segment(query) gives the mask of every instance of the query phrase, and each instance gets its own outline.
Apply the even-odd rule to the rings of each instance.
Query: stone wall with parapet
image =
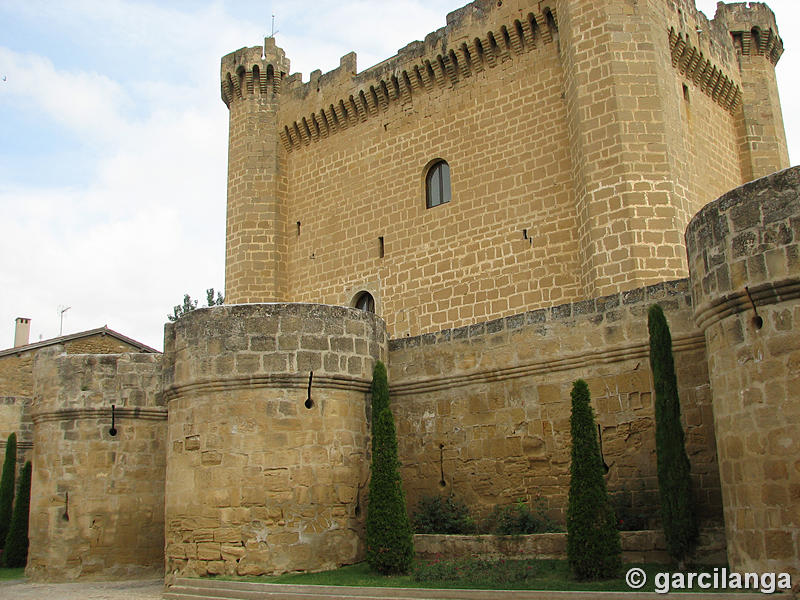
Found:
[[[307,304],[242,304],[195,310],[166,327],[164,393],[169,405],[168,452],[166,487],[166,577],[226,574],[254,575],[333,568],[363,559],[363,533],[369,462],[370,383],[375,360],[386,358],[385,323],[373,314],[343,307]]]
[[[34,443],[27,574],[32,580],[116,579],[163,574],[164,500],[166,410],[159,398],[161,354],[118,354],[96,355],[63,354],[63,347],[56,346],[39,351],[34,362],[34,397],[31,411],[34,428]]]
[[[608,488],[623,511],[654,526],[659,510],[654,431],[654,410],[646,311],[652,302],[664,307],[672,332],[683,419],[698,508],[704,521],[720,522],[721,504],[704,339],[694,324],[687,280],[678,280],[609,296],[528,312],[484,323],[389,342],[391,404],[397,424],[402,477],[410,509],[422,496],[451,492],[466,501],[475,516],[483,516],[496,504],[508,504],[520,498],[541,499],[551,517],[564,523],[569,481],[571,382],[581,377],[588,382],[602,437],[603,459],[609,465]]]
[[[731,568],[741,571],[772,572],[788,571],[800,577],[800,373],[800,167],[793,167],[734,189],[704,208],[692,221],[686,233],[695,317],[705,333],[711,376],[713,412],[720,466],[723,504]]]
[[[511,536],[489,535],[458,535],[416,534],[413,540],[418,559],[462,559],[469,557],[494,560],[503,558],[526,559],[567,559],[567,534],[562,532]],[[620,531],[623,561],[633,563],[668,563],[673,562],[667,551],[663,531],[659,530]],[[691,559],[698,564],[709,565],[727,565],[724,528],[713,527],[700,530],[698,546]]]

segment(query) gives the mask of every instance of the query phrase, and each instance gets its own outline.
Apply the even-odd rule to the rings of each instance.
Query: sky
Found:
[[[0,349],[13,347],[15,317],[32,318],[30,342],[105,326],[160,350],[163,346],[163,324],[186,292],[204,304],[206,288],[224,288],[224,264],[228,110],[220,98],[219,73],[220,57],[241,47],[260,45],[274,29],[277,42],[304,80],[318,67],[323,73],[337,67],[341,56],[355,50],[360,71],[395,54],[398,49],[445,25],[445,14],[465,4],[467,0],[313,0],[163,0],[154,2],[113,0],[0,0],[0,291]],[[800,162],[800,80],[800,42],[800,0],[770,0],[786,50],[777,70],[791,164]],[[716,0],[697,0],[697,7],[712,18]]]

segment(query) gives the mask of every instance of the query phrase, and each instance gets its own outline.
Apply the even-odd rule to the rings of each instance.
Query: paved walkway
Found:
[[[72,583],[53,584],[37,583],[29,583],[23,579],[0,581],[0,600],[161,600],[164,589],[163,579],[142,580],[115,582]]]
[[[417,599],[446,600],[496,600],[500,598],[523,598],[527,600],[661,600],[665,598],[676,598],[684,600],[720,600],[733,597],[739,600],[761,600],[764,595],[747,593],[730,596],[725,594],[708,594],[678,593],[663,595],[652,593],[586,592],[511,592],[440,590],[394,590],[390,588],[327,588],[323,586],[293,586],[285,585],[265,586],[264,592],[271,588],[271,593],[258,594],[243,588],[259,588],[257,584],[240,583],[235,586],[242,588],[248,595],[237,597],[291,598],[299,600],[329,598],[348,600],[358,597],[363,600]],[[162,600],[164,588],[162,579],[109,582],[48,584],[30,583],[23,579],[0,581],[0,600]],[[778,594],[771,597],[777,600],[788,600],[794,597],[789,594]],[[227,582],[219,582],[209,587],[225,587]]]

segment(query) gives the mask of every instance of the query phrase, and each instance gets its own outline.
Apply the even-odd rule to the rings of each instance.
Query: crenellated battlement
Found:
[[[412,41],[395,55],[358,74],[356,53],[351,52],[341,57],[339,67],[323,74],[320,70],[313,71],[305,84],[300,73],[289,74],[289,60],[271,37],[265,39],[264,47],[243,48],[223,57],[221,71],[221,97],[228,107],[233,99],[251,96],[271,97],[283,92],[280,138],[285,149],[289,151],[355,125],[387,109],[391,104],[409,102],[413,95],[458,84],[461,80],[558,39],[557,2],[539,2],[532,11],[529,3],[518,0],[503,3],[487,0],[477,0],[448,14],[446,26],[427,35],[424,41]],[[735,53],[764,55],[775,65],[784,51],[773,12],[763,3],[719,3],[715,17],[710,21],[695,6],[694,0],[671,0],[669,6],[674,18],[668,31],[672,65],[727,111],[735,111],[741,102],[741,90],[734,73]]]
[[[714,15],[707,15],[696,7],[695,0],[665,0],[665,25],[668,30],[674,30],[676,35],[682,35],[685,40],[687,46],[696,46],[702,55],[720,68],[733,73],[736,67],[736,58],[730,40],[730,34],[723,25],[713,19]]]
[[[259,46],[242,48],[223,57],[221,64],[221,91],[222,99],[229,108],[231,102],[238,98],[257,96],[268,98],[280,93],[282,82],[289,70],[290,62],[285,56],[284,51],[276,45],[275,38],[265,38],[263,49]]]
[[[783,44],[777,33],[777,26],[773,12],[765,4],[756,2],[727,4],[719,1],[714,19],[708,20],[704,14],[696,9],[693,0],[677,0],[671,7],[675,20],[668,31],[672,66],[692,82],[703,92],[728,111],[735,112],[742,102],[742,90],[738,81],[738,66],[735,62],[735,55],[763,55],[775,66],[783,51]]]
[[[726,28],[732,37],[734,45],[737,51],[744,55],[763,55],[775,66],[783,53],[783,43],[777,32],[778,31],[774,13],[766,4],[758,2],[743,3],[745,2],[728,4],[718,3],[715,21]]]
[[[339,67],[325,74],[318,70],[311,73],[309,82],[303,83],[299,74],[293,74],[284,81],[287,101],[286,113],[293,120],[285,119],[280,133],[282,144],[288,150],[300,147],[362,122],[388,108],[391,104],[409,102],[412,96],[443,87],[455,86],[464,79],[554,41],[558,35],[557,17],[554,4],[541,2],[534,12],[522,2],[500,3],[478,0],[448,14],[446,26],[427,35],[423,42],[415,41],[402,48],[396,55],[358,74],[356,56],[352,51],[341,58]]]

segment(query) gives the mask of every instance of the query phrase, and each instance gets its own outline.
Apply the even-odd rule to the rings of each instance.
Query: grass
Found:
[[[0,580],[7,580],[23,578],[24,576],[24,568],[0,568]]]
[[[280,576],[242,577],[221,577],[217,578],[253,582],[307,585],[460,589],[555,590],[568,591],[616,591],[620,592],[655,591],[655,578],[657,573],[669,571],[669,567],[662,564],[625,564],[619,578],[600,581],[577,581],[572,578],[567,562],[563,560],[509,560],[487,561],[477,560],[445,560],[419,561],[410,575],[386,576],[371,571],[366,562],[326,572],[285,574]],[[627,570],[634,566],[642,568],[647,575],[647,584],[639,590],[633,590],[627,585],[624,577]],[[713,567],[692,567],[696,572],[713,572]],[[694,587],[691,591],[713,591]]]

